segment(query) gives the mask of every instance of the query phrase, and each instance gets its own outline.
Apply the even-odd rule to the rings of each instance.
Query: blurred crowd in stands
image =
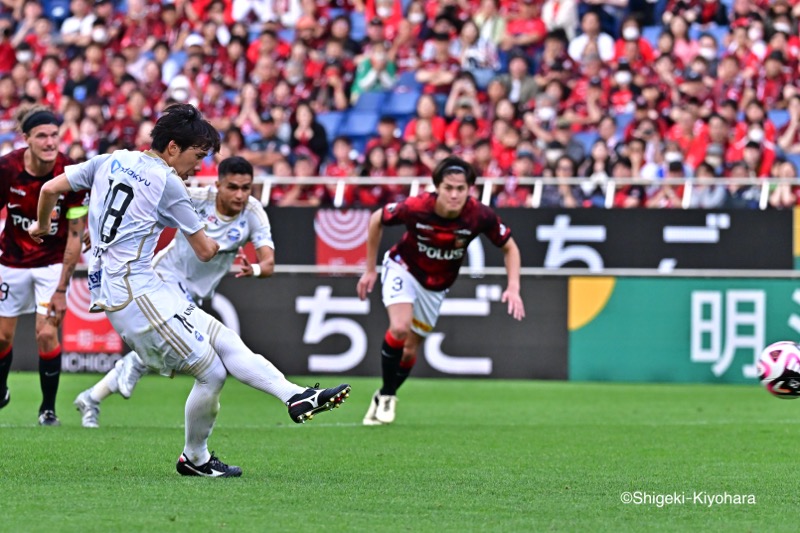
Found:
[[[761,188],[725,183],[728,177],[796,178],[800,153],[800,0],[781,0],[321,0],[0,0],[0,155],[21,144],[13,117],[18,106],[27,102],[49,103],[63,118],[62,149],[76,161],[120,148],[146,149],[153,121],[170,102],[195,103],[222,134],[222,151],[204,161],[201,174],[215,175],[217,158],[239,153],[251,161],[260,175],[297,178],[298,184],[273,187],[270,198],[278,205],[330,204],[335,185],[303,185],[302,177],[428,176],[437,159],[452,152],[472,162],[482,176],[507,179],[495,189],[491,202],[498,207],[530,206],[532,188],[517,181],[524,177],[581,177],[581,185],[546,186],[541,206],[588,207],[604,205],[606,179],[637,177],[653,184],[619,187],[613,201],[615,207],[681,207],[682,187],[657,185],[664,177],[719,177],[719,185],[695,187],[691,207],[757,207]],[[348,186],[345,204],[372,207],[404,197],[408,186]],[[769,204],[776,208],[798,205],[799,191],[788,181],[771,189]]]

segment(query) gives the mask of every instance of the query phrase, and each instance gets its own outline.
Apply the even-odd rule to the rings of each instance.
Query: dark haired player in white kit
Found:
[[[470,186],[475,183],[476,175],[472,166],[458,157],[450,156],[441,161],[434,170],[432,178],[437,191],[385,206],[371,215],[368,229],[366,271],[358,281],[357,292],[362,301],[371,292],[377,280],[376,261],[382,234],[382,226],[405,225],[406,231],[400,240],[388,251],[383,261],[382,284],[382,297],[390,322],[381,350],[383,385],[374,395],[363,421],[364,425],[391,424],[395,419],[398,388],[403,384],[415,363],[420,343],[434,328],[448,288],[455,282],[469,243],[481,233],[503,251],[509,284],[500,299],[508,304],[508,313],[519,321],[526,315],[520,293],[520,254],[509,229],[489,207],[482,204],[469,194]]]
[[[237,477],[243,473],[239,467],[227,465],[208,451],[208,441],[220,407],[219,398],[228,373],[246,384],[275,396],[286,404],[293,422],[302,423],[318,412],[338,406],[350,392],[347,383],[330,389],[303,388],[289,381],[266,359],[252,352],[234,332],[184,298],[179,298],[154,271],[151,259],[160,234],[165,226],[177,227],[184,235],[190,247],[201,262],[212,261],[221,245],[208,236],[183,182],[210,152],[219,148],[219,135],[193,105],[177,104],[166,109],[153,128],[151,149],[143,152],[123,150],[97,156],[84,163],[66,167],[65,172],[44,185],[40,194],[37,221],[31,224],[28,234],[39,243],[49,227],[52,208],[59,196],[73,190],[91,189],[89,209],[89,225],[92,247],[88,278],[92,299],[92,310],[103,311],[122,338],[150,369],[166,375],[182,372],[193,376],[196,380],[185,405],[185,445],[176,465],[177,472],[184,476]]]

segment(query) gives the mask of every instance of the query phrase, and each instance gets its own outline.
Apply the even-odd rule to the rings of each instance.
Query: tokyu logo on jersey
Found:
[[[23,197],[27,195],[26,191],[22,189],[19,189],[14,187],[10,187],[9,190],[13,193],[19,196]]]
[[[419,252],[432,259],[445,260],[459,260],[463,258],[465,248],[459,248],[447,250],[442,250],[442,249],[426,245],[422,243],[418,242],[418,248]]]
[[[111,173],[121,172],[128,175],[136,181],[143,184],[148,187],[150,186],[150,181],[144,178],[129,168],[123,167],[119,161],[115,159],[112,161],[111,168]]]
[[[241,231],[237,228],[231,228],[227,233],[227,237],[229,240],[234,242],[240,239],[241,235]]]

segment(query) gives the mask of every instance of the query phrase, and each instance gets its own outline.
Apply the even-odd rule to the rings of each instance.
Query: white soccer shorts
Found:
[[[413,307],[413,315],[411,329],[422,337],[426,337],[433,331],[439,316],[441,305],[448,291],[432,291],[424,287],[400,264],[390,258],[387,254],[384,258],[381,277],[383,302],[386,307],[399,303],[411,303]]]
[[[135,298],[124,309],[105,313],[113,326],[123,339],[150,369],[166,376],[172,376],[176,371],[200,376],[218,356],[210,344],[211,336],[219,332],[215,326],[213,318],[187,299],[178,297],[174,291],[165,284],[161,289]]]
[[[13,268],[0,264],[0,317],[14,317],[35,312],[46,316],[48,311],[48,305],[58,285],[62,271],[63,265],[59,263],[42,267],[30,268]]]

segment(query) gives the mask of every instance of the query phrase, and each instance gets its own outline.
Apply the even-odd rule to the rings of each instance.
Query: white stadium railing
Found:
[[[666,178],[655,180],[636,178],[608,178],[594,184],[605,191],[605,208],[611,208],[617,191],[622,187],[630,185],[639,185],[649,188],[660,188],[666,186],[684,186],[681,205],[685,210],[691,206],[692,196],[697,188],[721,186],[726,187],[733,185],[759,188],[759,206],[762,210],[768,208],[770,191],[776,185],[788,185],[792,187],[800,187],[800,178]],[[429,177],[349,177],[345,178],[315,177],[296,178],[292,177],[276,177],[260,175],[255,177],[254,184],[262,189],[257,194],[263,206],[269,205],[272,188],[276,186],[301,185],[316,185],[320,184],[333,186],[333,207],[343,207],[345,190],[348,185],[401,185],[410,187],[409,196],[417,196],[421,191],[434,189]],[[593,182],[591,178],[561,178],[530,177],[517,179],[518,186],[532,187],[532,193],[528,207],[539,208],[545,186],[571,185],[578,186]],[[495,186],[503,186],[507,178],[478,178],[476,186],[479,190],[479,197],[484,204],[489,205]],[[213,176],[191,177],[189,184],[193,186],[211,185],[217,178]]]

